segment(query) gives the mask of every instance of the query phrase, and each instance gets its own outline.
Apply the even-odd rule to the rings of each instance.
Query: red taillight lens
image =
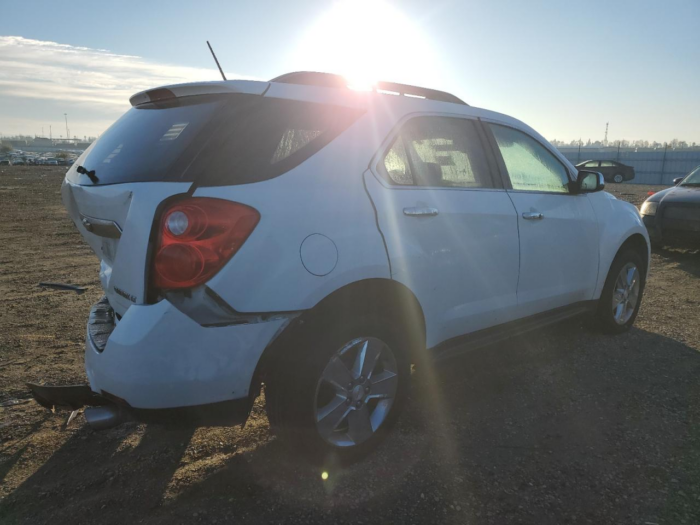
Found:
[[[161,217],[153,267],[153,283],[155,287],[163,289],[179,289],[197,286],[207,281],[220,270],[223,266],[240,248],[259,222],[260,216],[257,210],[243,204],[212,198],[191,198],[174,203],[165,210]]]

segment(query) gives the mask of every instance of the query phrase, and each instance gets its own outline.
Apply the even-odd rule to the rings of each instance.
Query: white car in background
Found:
[[[92,426],[106,428],[127,418],[206,425],[244,423],[263,382],[272,429],[316,452],[356,458],[375,446],[396,419],[409,391],[410,365],[450,356],[575,315],[593,311],[605,332],[619,333],[629,329],[637,315],[649,266],[649,240],[637,208],[604,192],[600,174],[578,171],[538,133],[514,118],[468,105],[446,92],[381,82],[373,92],[351,91],[340,76],[317,73],[292,73],[267,82],[231,81],[178,85],[141,92],[131,97],[132,108],[95,142],[68,171],[61,193],[71,218],[101,261],[100,277],[105,294],[89,314],[85,359],[89,386],[31,388],[44,406],[95,405],[84,412]]]

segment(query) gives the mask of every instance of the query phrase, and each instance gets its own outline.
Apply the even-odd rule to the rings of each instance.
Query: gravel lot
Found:
[[[653,253],[652,272],[636,327],[627,334],[611,338],[590,330],[585,320],[572,321],[499,346],[480,350],[430,370],[418,370],[407,411],[386,443],[362,463],[343,469],[330,462],[323,467],[308,465],[270,437],[265,413],[258,404],[247,427],[185,431],[130,423],[98,434],[86,427],[82,414],[66,427],[66,413],[51,414],[26,398],[25,379],[65,384],[85,381],[82,362],[84,330],[89,307],[99,296],[98,263],[65,214],[59,196],[62,167],[1,167],[0,174],[0,524],[21,523],[365,523],[700,524],[700,255],[697,251],[665,250]],[[639,205],[652,187],[610,184],[608,190]],[[37,288],[38,281],[68,282],[88,287],[83,295]]]

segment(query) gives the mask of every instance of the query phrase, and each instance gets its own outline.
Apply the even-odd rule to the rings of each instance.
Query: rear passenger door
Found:
[[[520,245],[520,267],[517,293],[519,316],[524,317],[571,304],[592,299],[597,279],[599,251],[598,226],[594,211],[586,194],[571,194],[569,190],[569,171],[562,162],[540,142],[527,133],[504,125],[488,124],[486,129],[492,132],[493,144],[511,198],[518,214]]]
[[[441,116],[419,116],[406,121],[392,137],[390,143],[373,166],[374,174],[365,173],[367,188],[377,211],[378,225],[385,239],[393,278],[411,289],[421,304],[425,316],[428,348],[445,340],[513,319],[515,314],[518,273],[518,234],[515,210],[498,177],[493,157],[486,156],[486,138],[478,122],[469,119]]]

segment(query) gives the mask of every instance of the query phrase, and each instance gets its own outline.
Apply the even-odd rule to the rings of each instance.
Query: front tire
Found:
[[[628,331],[634,323],[640,307],[644,289],[646,272],[644,262],[638,253],[632,250],[626,250],[617,255],[610,268],[599,302],[597,315],[601,328],[605,333],[616,334]]]
[[[355,461],[365,456],[379,444],[396,421],[407,397],[410,379],[409,340],[396,323],[371,316],[360,316],[347,318],[311,322],[292,349],[290,344],[284,358],[275,367],[266,385],[266,405],[272,431],[288,444],[307,453],[311,458],[327,462],[339,461],[343,463]]]

